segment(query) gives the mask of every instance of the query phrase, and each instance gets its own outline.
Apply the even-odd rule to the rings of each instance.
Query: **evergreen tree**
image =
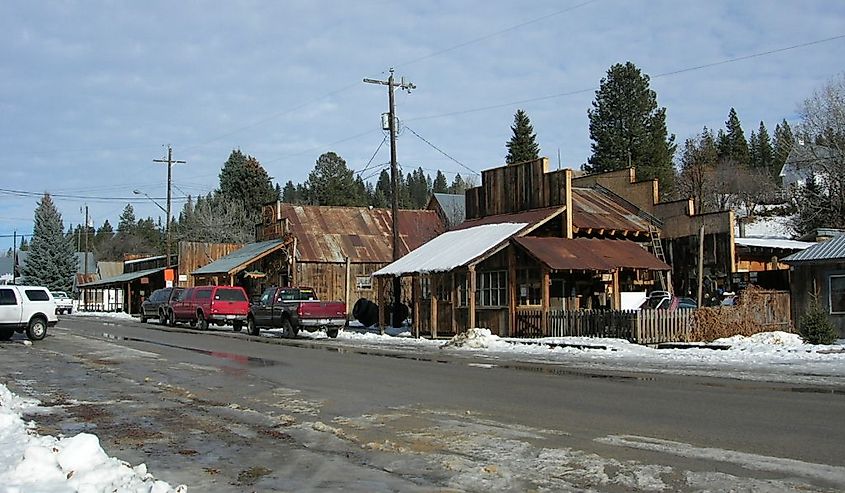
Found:
[[[468,187],[466,183],[459,173],[457,173],[452,183],[449,188],[449,193],[456,194],[464,194],[464,193]]]
[[[114,234],[113,229],[107,218],[101,227],[97,229],[97,230],[94,236],[94,251],[99,252],[103,246],[113,238]]]
[[[387,170],[382,170],[380,174],[374,190],[374,195],[372,204],[374,207],[383,208],[390,207],[392,194],[391,191],[391,184],[390,175]]]
[[[794,144],[794,136],[788,122],[784,119],[780,124],[776,125],[774,135],[772,173],[773,177],[779,177],[781,171]]]
[[[511,129],[513,134],[510,140],[505,144],[508,151],[505,161],[508,164],[523,162],[538,159],[540,150],[539,146],[536,142],[536,136],[527,113],[521,109],[518,109],[514,117],[514,123]]]
[[[608,70],[607,77],[602,80],[591,108],[588,112],[592,154],[584,168],[586,172],[595,173],[622,169],[632,166],[636,167],[638,179],[657,178],[665,193],[671,189],[674,172],[672,161],[675,150],[674,135],[669,135],[666,126],[666,109],[658,106],[656,93],[649,88],[649,77],[632,63],[614,65]]]
[[[19,251],[29,251],[29,244],[25,237],[22,237],[20,242]]]
[[[122,234],[127,235],[133,233],[136,225],[136,219],[134,209],[131,204],[127,204],[122,213],[119,220],[117,231]]]
[[[221,170],[219,177],[219,192],[224,200],[240,203],[249,216],[255,219],[260,216],[262,206],[276,200],[276,193],[271,183],[269,175],[257,159],[251,156],[243,154],[240,150],[233,150]]]
[[[357,196],[353,171],[348,168],[345,160],[333,152],[328,152],[321,155],[317,160],[314,168],[309,175],[305,185],[308,192],[309,203],[316,205],[335,205],[342,206],[357,205]]]
[[[73,285],[73,279],[77,269],[77,260],[73,246],[64,235],[62,219],[49,194],[45,193],[35,211],[35,223],[28,257],[22,272],[25,283],[44,286],[51,290],[70,291]]]
[[[715,140],[712,132],[705,126],[700,135],[686,140],[681,157],[679,176],[677,182],[678,190],[681,196],[693,198],[696,213],[708,212],[713,210],[712,196],[714,177],[718,156]]]
[[[296,187],[290,179],[286,183],[282,191],[281,196],[281,201],[285,203],[294,204],[299,203],[299,198]]]
[[[757,148],[756,152],[757,160],[757,170],[765,171],[772,177],[777,175],[774,171],[774,151],[772,146],[772,142],[767,129],[763,121],[761,121],[758,129],[757,138]]]
[[[721,133],[717,143],[719,150],[719,156],[720,160],[729,161],[738,165],[747,166],[750,164],[750,155],[748,143],[746,140],[739,118],[734,108],[731,108],[726,122],[726,132]]]
[[[432,187],[432,193],[448,193],[448,185],[447,180],[444,174],[439,170],[438,170],[434,181]]]
[[[275,200],[281,200],[282,194],[282,189],[278,182],[276,182],[274,190]]]

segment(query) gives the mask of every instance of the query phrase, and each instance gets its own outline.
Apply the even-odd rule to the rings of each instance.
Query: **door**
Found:
[[[252,306],[253,315],[256,325],[260,327],[268,327],[272,326],[272,309],[276,288],[270,288],[265,290],[257,304]]]

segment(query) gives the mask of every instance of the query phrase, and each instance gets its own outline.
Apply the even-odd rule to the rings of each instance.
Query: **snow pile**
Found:
[[[143,493],[187,493],[187,487],[183,484],[174,489],[168,483],[154,479],[143,464],[134,468],[122,461],[107,456],[100,446],[98,436],[83,433],[67,438],[37,435],[30,430],[32,425],[23,423],[22,412],[38,407],[35,400],[22,399],[10,392],[5,385],[0,384],[0,491],[4,493],[15,493],[27,491],[37,491],[43,493],[88,492]]]
[[[72,316],[87,317],[91,317],[112,318],[117,319],[132,320],[136,318],[128,313],[122,312],[97,312],[79,311],[75,311]]]
[[[716,340],[713,344],[721,344],[730,345],[732,350],[744,350],[767,351],[786,348],[793,349],[798,349],[805,345],[799,335],[780,331],[774,331],[755,334],[751,336],[745,336],[739,335]]]
[[[465,332],[458,334],[448,341],[443,344],[442,348],[484,349],[505,350],[513,345],[492,334],[489,329],[479,328],[472,328]]]

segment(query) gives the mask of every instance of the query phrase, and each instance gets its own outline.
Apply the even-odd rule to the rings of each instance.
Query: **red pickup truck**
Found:
[[[247,321],[249,334],[258,335],[260,328],[283,328],[285,337],[295,337],[300,329],[312,331],[324,329],[327,335],[332,338],[337,337],[339,330],[347,325],[346,304],[340,301],[320,301],[312,288],[302,287],[272,287],[265,290],[259,301],[250,307]]]
[[[240,331],[247,320],[247,316],[249,312],[249,302],[246,294],[242,287],[218,286],[203,286],[186,289],[171,300],[168,312],[168,325],[173,326],[178,322],[187,322],[192,326],[198,325],[201,330],[206,330],[210,323],[221,325],[232,325],[235,331]]]

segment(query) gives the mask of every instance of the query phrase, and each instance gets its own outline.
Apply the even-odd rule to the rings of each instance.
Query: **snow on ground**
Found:
[[[125,462],[109,457],[100,446],[98,436],[84,433],[69,437],[40,436],[32,431],[34,424],[23,420],[23,414],[38,411],[37,400],[23,399],[10,392],[5,385],[0,384],[0,493],[15,493],[37,491],[41,493],[98,492],[131,493],[187,493],[187,487],[183,485],[173,488],[166,482],[157,480],[148,472],[144,464],[133,467]]]
[[[718,340],[705,347],[694,346],[666,349],[660,349],[634,344],[622,339],[574,337],[527,339],[500,338],[486,329],[473,329],[446,342],[426,339],[400,338],[370,332],[342,331],[338,338],[353,346],[376,346],[412,349],[461,355],[483,356],[493,360],[528,362],[565,365],[583,368],[699,375],[766,381],[817,384],[845,384],[845,339],[830,346],[804,344],[798,335],[784,332],[772,332],[757,334],[749,337],[739,336]]]
[[[85,317],[95,317],[110,318],[130,320],[138,318],[124,312],[101,312],[75,311],[71,314],[74,316]]]

